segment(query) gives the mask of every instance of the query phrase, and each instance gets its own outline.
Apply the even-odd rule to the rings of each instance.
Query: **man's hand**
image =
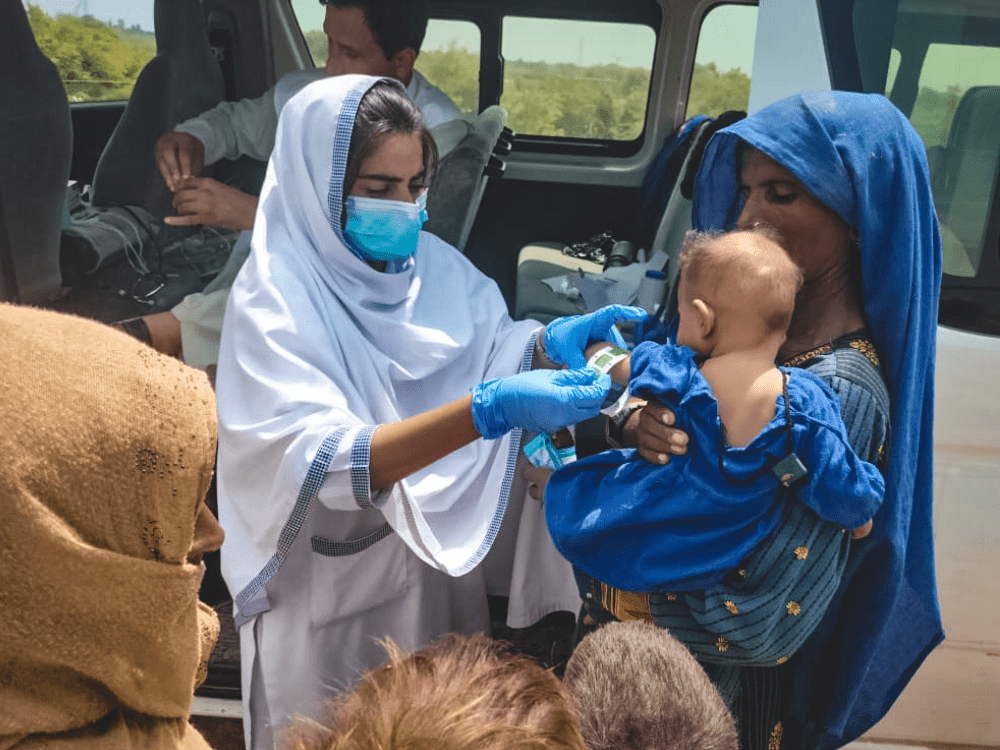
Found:
[[[212,178],[188,178],[180,181],[174,192],[173,204],[179,215],[164,217],[164,223],[175,226],[185,226],[199,224],[205,224],[238,230],[252,230],[258,201],[257,198],[225,185]]]
[[[204,165],[204,146],[201,141],[188,133],[171,131],[161,136],[156,145],[156,161],[162,175],[168,187],[172,192],[176,191],[179,183],[182,179],[201,176]]]
[[[662,465],[669,462],[671,454],[681,455],[687,452],[688,434],[673,427],[675,420],[674,414],[670,409],[655,402],[649,402],[645,407],[630,417],[624,428],[625,445],[637,446],[641,456],[651,463]]]

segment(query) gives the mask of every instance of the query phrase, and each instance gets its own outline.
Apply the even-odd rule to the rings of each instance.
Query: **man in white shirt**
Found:
[[[461,112],[442,90],[431,84],[413,67],[425,34],[428,17],[426,0],[319,0],[327,7],[323,28],[328,40],[328,57],[325,69],[296,71],[285,76],[259,98],[224,103],[179,125],[156,142],[156,160],[162,175],[174,195],[173,203],[178,215],[164,217],[164,223],[177,226],[206,224],[240,230],[252,230],[258,198],[201,174],[204,166],[225,158],[234,159],[244,155],[266,162],[273,148],[280,106],[307,84],[322,77],[353,73],[392,77],[404,83],[408,94],[421,110],[429,129],[461,117]],[[181,321],[188,313],[186,309],[154,314],[131,322],[131,332],[167,354],[182,354]],[[207,317],[221,317],[226,295],[220,297]],[[200,296],[195,296],[200,305],[206,301]],[[194,315],[204,317],[205,313],[199,309]]]
[[[323,76],[324,70],[294,72],[256,99],[222,103],[215,108],[181,124],[158,140],[156,151],[157,162],[167,184],[174,193],[178,216],[165,218],[166,223],[176,225],[210,224],[238,229],[252,229],[257,199],[199,174],[205,164],[246,154],[261,161],[267,160],[273,145],[278,120],[275,93],[290,88],[284,99],[308,83]],[[460,117],[461,113],[448,97],[413,68],[426,30],[427,12],[426,0],[320,0],[327,6],[324,25],[329,51],[325,75],[352,73],[387,76],[400,80],[422,112],[429,128]]]

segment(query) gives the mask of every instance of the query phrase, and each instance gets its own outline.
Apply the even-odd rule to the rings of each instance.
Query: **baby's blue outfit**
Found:
[[[874,465],[858,457],[850,445],[836,394],[816,376],[799,368],[780,368],[786,376],[791,437],[784,396],[778,396],[774,418],[745,448],[725,446],[717,402],[696,362],[695,353],[686,347],[650,342],[638,345],[632,353],[630,387],[632,395],[661,402],[675,412],[678,428],[690,435],[688,452],[664,465],[649,464],[635,449],[606,451],[577,461],[552,475],[545,492],[545,516],[556,548],[576,567],[610,586],[632,592],[693,591],[713,587],[779,526],[785,501],[804,503],[820,517],[849,529],[861,526],[874,516],[886,492],[883,477]],[[808,473],[786,488],[773,468],[789,454],[789,436],[792,450]]]

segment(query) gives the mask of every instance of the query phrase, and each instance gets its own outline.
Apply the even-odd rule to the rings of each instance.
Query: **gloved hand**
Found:
[[[574,370],[533,370],[479,384],[473,391],[472,416],[476,428],[485,439],[494,439],[517,427],[537,432],[549,432],[597,415],[611,385],[610,375],[603,375],[596,379],[593,371],[585,368]]]
[[[581,368],[586,365],[585,348],[593,341],[607,340],[622,348],[626,348],[624,340],[615,326],[618,322],[643,320],[648,315],[642,308],[620,305],[609,305],[591,313],[580,315],[557,318],[547,325],[544,332],[544,349],[548,358],[559,364],[564,364],[572,368]]]

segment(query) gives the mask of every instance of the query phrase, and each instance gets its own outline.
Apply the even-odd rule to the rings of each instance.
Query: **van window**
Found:
[[[746,111],[749,99],[750,81],[757,14],[757,6],[728,4],[713,7],[703,19],[700,29],[693,73],[689,91],[686,118],[701,114],[714,117],[728,110]]]
[[[479,28],[473,22],[430,18],[422,48],[415,65],[416,69],[431,82],[443,90],[467,117],[475,116],[479,110],[479,77],[481,40]]]
[[[942,234],[944,277],[939,320],[942,324],[977,332],[1000,334],[1000,212],[997,205],[997,185],[1000,172],[1000,0],[959,0],[945,5],[924,0],[900,0],[897,6],[882,0],[857,0],[854,9],[854,37],[864,89],[884,93],[907,115],[927,148],[933,192]],[[872,27],[881,24],[891,33],[872,33]],[[891,49],[885,50],[885,43],[891,39]]]
[[[431,18],[415,66],[416,70],[450,97],[466,116],[475,116],[479,110],[479,76],[481,43],[479,29],[473,22]],[[327,39],[323,30],[325,7],[314,0],[293,0],[292,5],[314,63],[318,67],[325,66],[328,55]]]
[[[634,141],[640,137],[644,127],[656,38],[655,30],[643,24],[583,20],[506,16],[502,24],[503,89],[498,103],[508,112],[508,124],[517,134],[612,141]]]
[[[153,21],[153,0],[135,3],[116,3],[113,17],[105,18],[91,15],[88,1],[64,2],[57,0],[38,0],[27,5],[29,21],[40,49],[54,62],[60,74],[70,102],[107,101],[123,101],[129,98],[137,77],[145,65],[157,53]]]

